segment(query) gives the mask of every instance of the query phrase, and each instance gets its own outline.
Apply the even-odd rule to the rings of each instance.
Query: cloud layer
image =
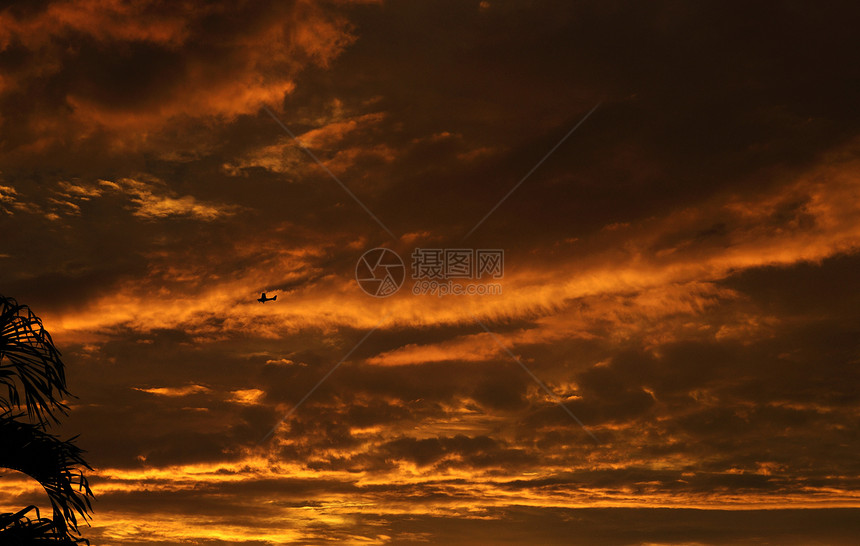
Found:
[[[858,531],[856,437],[859,344],[860,164],[853,6],[583,3],[490,2],[305,2],[271,3],[45,2],[4,7],[0,19],[0,291],[34,307],[56,339],[67,361],[74,410],[60,432],[78,435],[94,466],[93,487],[99,499],[90,538],[100,544],[447,543],[567,543],[574,534],[585,544],[779,542],[849,544]],[[365,251],[382,245],[397,252],[408,266],[414,248],[492,248],[506,251],[501,296],[414,296],[411,279],[391,298],[370,298],[355,283],[356,262]],[[3,477],[2,506],[39,501],[31,483],[15,475]],[[493,208],[598,103],[599,108],[502,203]],[[264,105],[298,138],[293,139],[264,111]],[[279,299],[264,305],[255,301],[262,291]]]

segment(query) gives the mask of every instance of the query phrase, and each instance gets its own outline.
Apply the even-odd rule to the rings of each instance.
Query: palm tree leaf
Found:
[[[57,414],[65,415],[69,409],[63,399],[71,396],[66,387],[63,361],[49,333],[43,328],[42,321],[26,306],[0,295],[0,447],[0,467],[19,471],[37,480],[47,493],[53,512],[51,519],[41,517],[36,507],[28,507],[16,513],[0,514],[0,544],[76,544],[89,542],[79,537],[78,524],[79,518],[86,522],[92,513],[91,499],[93,495],[82,469],[92,470],[82,457],[83,451],[74,444],[74,438],[65,441],[45,431],[46,426],[58,422]],[[35,520],[28,516],[34,509],[36,513]]]
[[[38,481],[47,493],[53,509],[53,523],[56,529],[65,533],[70,531],[78,533],[78,517],[85,521],[89,519],[92,508],[90,500],[93,496],[87,478],[82,474],[81,468],[92,470],[82,457],[83,451],[70,440],[64,441],[44,431],[37,425],[16,420],[21,415],[12,415],[7,413],[0,415],[0,443],[5,447],[0,453],[0,467],[19,471]]]
[[[90,544],[88,539],[72,537],[56,527],[55,523],[50,519],[41,517],[38,508],[34,506],[29,506],[16,513],[8,513],[0,514],[0,544],[7,546],[27,546],[44,544],[67,545]],[[36,516],[34,520],[26,514],[34,512]]]
[[[5,387],[0,393],[0,411],[26,408],[29,418],[40,423],[59,422],[55,413],[66,414],[69,407],[62,400],[71,396],[67,389],[64,368],[60,353],[55,346],[50,335],[44,328],[41,320],[25,305],[19,305],[15,299],[0,296],[0,387]]]

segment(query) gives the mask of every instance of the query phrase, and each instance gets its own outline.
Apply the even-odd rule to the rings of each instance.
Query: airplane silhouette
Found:
[[[267,297],[265,292],[261,293],[261,296],[257,301],[261,303],[264,303],[268,301],[273,301],[277,299],[277,295],[274,296],[270,298]]]

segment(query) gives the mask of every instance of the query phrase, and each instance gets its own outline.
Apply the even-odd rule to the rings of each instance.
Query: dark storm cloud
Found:
[[[257,239],[260,224],[271,225],[271,218],[255,221],[237,192],[220,187],[216,192],[186,183],[187,178],[210,178],[224,160],[216,160],[214,168],[186,167],[188,160],[218,153],[219,141],[248,140],[248,131],[240,131],[241,139],[230,138],[223,132],[238,116],[258,113],[261,103],[275,103],[294,86],[293,79],[307,64],[327,64],[351,39],[344,17],[307,3],[193,6],[189,4],[52,2],[25,8],[12,6],[2,11],[0,104],[3,135],[2,184],[15,190],[18,207],[3,218],[4,289],[46,309],[71,310],[124,282],[152,275],[159,254],[198,248],[209,258],[213,254],[203,240],[234,246],[237,229],[210,225],[205,237],[199,232],[203,218],[188,206],[227,205],[232,212],[243,211],[248,240]],[[99,186],[101,179],[113,184],[141,177],[159,186],[159,192],[143,196]],[[70,181],[79,187],[102,189],[101,196],[61,196],[59,186]],[[299,210],[314,209],[303,192],[283,196]],[[147,208],[169,218],[163,223],[141,214]],[[162,206],[186,204],[186,211],[170,215]],[[204,195],[199,198],[189,194],[188,186]],[[246,186],[241,194],[261,194]],[[234,261],[224,271],[235,271]],[[63,284],[66,296],[56,292]]]
[[[827,538],[837,544],[849,544],[856,525],[851,520],[854,511],[840,510],[822,512],[787,510],[762,512],[746,511],[709,512],[705,511],[662,509],[658,510],[638,509],[539,509],[528,507],[513,507],[502,511],[496,520],[460,520],[444,526],[440,533],[439,526],[444,524],[444,518],[428,517],[411,518],[392,523],[392,532],[410,532],[436,538],[450,544],[472,544],[490,536],[503,536],[512,543],[568,544],[573,539],[582,544],[605,544],[616,545],[655,542],[672,543],[684,543],[704,541],[715,544],[730,544],[754,539],[762,533],[778,537],[778,541],[790,544],[802,544],[818,536],[811,528],[826,528]],[[617,525],[616,517],[621,517],[627,523],[622,528]],[[420,543],[417,538],[403,540],[403,544]],[[540,521],[553,521],[554,525],[543,525]]]
[[[586,127],[570,141],[491,220],[492,241],[506,240],[509,252],[550,239],[578,237],[614,222],[634,220],[745,181],[761,169],[726,157],[743,153],[748,160],[772,163],[769,155],[748,152],[752,144],[737,144],[736,136],[753,134],[738,127],[738,120],[780,97],[798,109],[798,119],[807,119],[818,105],[840,103],[829,81],[845,74],[826,71],[836,63],[814,63],[823,84],[788,101],[795,88],[767,79],[770,62],[783,54],[773,48],[788,35],[787,27],[821,24],[781,6],[746,11],[743,25],[715,8],[700,12],[673,6],[646,11],[632,6],[562,8],[550,5],[516,8],[500,5],[481,11],[460,3],[432,9],[396,3],[381,9],[356,8],[353,13],[355,32],[363,37],[332,61],[330,70],[309,69],[285,104],[285,121],[300,133],[337,118],[331,102],[343,96],[343,117],[379,112],[386,114],[372,129],[362,129],[318,152],[325,159],[347,149],[367,150],[381,144],[393,150],[393,161],[356,164],[342,175],[385,221],[397,223],[397,234],[422,229],[455,237],[467,231],[600,97],[606,101]],[[229,124],[210,124],[206,131],[218,134],[197,159],[179,161],[154,159],[135,164],[135,170],[154,169],[172,187],[215,201],[236,203],[263,213],[239,216],[250,237],[286,217],[298,224],[284,235],[301,243],[301,225],[331,234],[333,225],[348,223],[373,236],[377,228],[299,151],[296,161],[311,184],[282,184],[283,178],[259,172],[237,179],[223,174],[221,166],[240,157],[251,141],[263,146],[286,138],[266,116],[239,117]],[[171,35],[150,37],[141,46],[158,48],[174,62],[207,64],[223,58],[202,46],[218,38],[228,45],[260,28],[266,9],[249,13],[224,10],[196,16],[174,33],[206,37],[196,42],[187,36],[177,52]],[[159,235],[129,224],[122,238],[101,237],[112,250],[82,259],[82,267],[98,271],[93,282],[117,281],[113,267],[140,269],[140,259],[128,250],[148,248]],[[758,147],[796,163],[834,145],[851,118],[830,116],[823,122],[825,135],[793,154],[767,140],[772,134],[786,135],[785,120],[744,120],[745,126],[773,125]],[[178,248],[207,248],[194,234],[194,225],[169,227]],[[839,56],[844,32],[835,30],[805,46]],[[725,67],[724,48],[729,41],[745,53],[741,72]],[[97,89],[129,100],[124,109],[148,109],[134,94],[107,85]],[[113,179],[133,173],[96,167],[70,172]],[[437,17],[449,21],[442,36],[416,27]],[[235,221],[225,230],[207,233],[223,242],[235,233]],[[486,148],[477,161],[443,161]],[[79,255],[86,241],[74,240],[66,247]],[[183,14],[156,12],[151,17],[174,20]],[[27,189],[20,173],[7,173],[7,178]],[[102,58],[83,47],[76,59]],[[157,93],[170,93],[170,70]],[[779,77],[807,78],[805,70],[798,70]],[[594,34],[610,21],[617,32]],[[54,244],[41,254],[54,255],[63,250]],[[142,63],[122,63],[123,48],[113,53],[124,67]],[[708,165],[689,158],[708,153]],[[96,261],[125,261],[117,266],[92,264]],[[225,68],[223,79],[242,77]],[[727,165],[736,169],[728,174],[714,171]],[[125,38],[96,36],[106,51],[105,40]],[[618,66],[617,73],[605,73],[604,66]],[[152,82],[144,68],[135,75]],[[124,152],[125,164],[139,156]],[[511,124],[511,131],[498,131],[501,123]],[[683,147],[695,147],[695,153],[682,153]],[[445,108],[429,107],[445,99]],[[87,83],[97,77],[75,76]],[[110,76],[109,65],[97,69]],[[8,253],[23,255],[23,246]],[[397,210],[410,219],[397,220]],[[571,96],[570,89],[586,88]]]
[[[566,6],[550,3],[523,5],[499,3],[482,12],[465,3],[446,3],[444,8],[396,2],[388,4],[380,15],[357,17],[357,31],[363,38],[345,52],[336,66],[361,66],[361,77],[340,79],[343,86],[384,90],[381,107],[413,133],[405,138],[448,132],[465,135],[469,141],[506,150],[477,169],[434,171],[430,161],[410,162],[414,174],[392,194],[390,206],[377,212],[384,215],[412,201],[433,215],[419,229],[445,230],[451,223],[466,231],[599,99],[606,102],[591,120],[502,210],[489,229],[497,238],[504,229],[506,241],[517,238],[507,223],[534,236],[528,226],[539,218],[542,233],[574,235],[608,223],[643,217],[744,182],[744,178],[778,159],[800,165],[853,134],[850,82],[850,18],[837,17],[846,7],[833,5],[830,12],[774,3],[752,7],[709,4],[696,10],[675,4],[648,6],[624,3]]]
[[[136,4],[80,2],[51,2],[36,10],[7,9],[2,13],[5,27],[2,37],[8,77],[3,94],[4,112],[16,113],[6,124],[17,128],[15,140],[6,140],[7,150],[49,138],[94,139],[104,146],[121,131],[128,143],[140,142],[139,130],[161,132],[170,118],[219,117],[228,121],[233,116],[255,111],[262,100],[278,97],[292,88],[291,78],[305,65],[313,63],[325,64],[351,41],[343,18],[305,3],[210,4],[202,7],[184,3],[166,4],[146,2]],[[41,121],[60,134],[39,134]]]
[[[851,320],[858,318],[857,306],[858,294],[844,281],[860,268],[860,259],[855,255],[840,255],[819,264],[813,263],[800,263],[791,267],[766,267],[749,270],[724,280],[725,285],[741,291],[761,306],[766,312],[778,315],[788,314],[790,316],[806,319],[817,316],[826,316],[842,321],[849,329],[852,325]]]

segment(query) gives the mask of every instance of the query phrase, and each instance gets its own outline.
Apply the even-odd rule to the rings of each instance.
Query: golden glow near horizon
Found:
[[[93,467],[94,519],[83,535],[99,545],[207,543],[417,544],[566,543],[575,535],[586,544],[745,542],[762,537],[779,543],[786,528],[803,543],[849,544],[855,526],[842,520],[860,506],[856,484],[860,228],[860,135],[846,73],[853,29],[833,7],[808,15],[805,8],[706,14],[669,4],[618,11],[601,5],[344,1],[199,5],[56,0],[0,9],[0,293],[33,307],[63,352],[74,400],[58,435],[77,435]],[[415,249],[504,249],[504,270],[497,295],[415,295],[413,273]],[[369,297],[356,283],[358,257],[380,246],[400,255],[407,281],[390,297]],[[24,475],[0,472],[0,513],[45,497]],[[740,514],[755,509],[761,529]],[[258,303],[261,291],[278,300]]]

